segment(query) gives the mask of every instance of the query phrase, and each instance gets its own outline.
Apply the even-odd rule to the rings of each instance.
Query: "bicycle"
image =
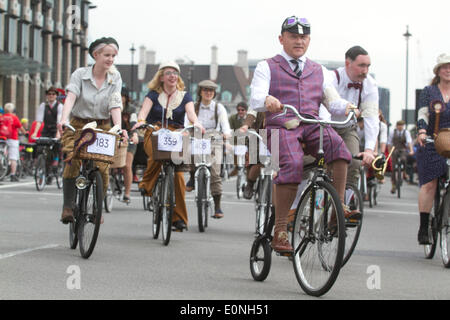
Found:
[[[59,158],[57,166],[52,166],[53,158],[53,151],[60,143],[59,139],[53,138],[40,137],[36,141],[37,153],[39,154],[37,158],[34,176],[36,189],[42,192],[50,178],[55,178],[58,189],[62,189],[62,182],[63,164]]]
[[[24,178],[27,176],[34,176],[35,166],[35,160],[33,156],[34,150],[36,146],[36,144],[22,143],[20,143],[21,150],[20,151],[20,157],[22,168],[21,174],[20,178]]]
[[[96,132],[91,129],[81,131],[81,135],[85,134],[88,135],[92,133],[92,136],[94,141],[93,145],[99,145],[98,141],[102,140],[101,147],[94,151],[90,151],[88,146],[85,152],[86,154],[95,155],[98,159],[79,154],[74,156],[81,158],[80,172],[76,179],[76,195],[75,200],[76,206],[74,210],[74,221],[69,223],[69,243],[72,250],[76,249],[78,242],[81,256],[87,260],[92,254],[97,242],[101,221],[103,205],[103,180],[99,168],[96,166],[95,161],[101,161],[102,155],[112,158],[115,151],[112,151],[107,147],[115,145],[118,138],[116,135],[106,134],[102,131]],[[77,130],[70,125],[65,126],[74,132]]]
[[[163,160],[156,160],[161,162],[161,170],[153,189],[151,199],[148,206],[149,210],[152,214],[152,230],[154,240],[158,239],[161,228],[163,245],[167,246],[170,242],[172,227],[172,219],[175,202],[174,181],[174,177],[176,165],[172,162],[170,158],[166,158]],[[174,136],[169,133],[167,129],[163,129],[156,131],[156,127],[150,124],[144,124],[139,128],[149,128],[155,130],[151,133],[156,139],[151,142],[155,144],[154,151],[156,148],[159,152],[164,151],[171,151],[169,150],[159,150],[157,147],[158,143],[158,139],[161,139],[162,144],[169,149],[173,149]],[[190,126],[177,133],[180,139],[183,133],[194,126]],[[155,160],[155,152],[153,156]]]
[[[197,207],[197,216],[199,232],[204,232],[208,226],[208,216],[213,216],[213,211],[214,205],[210,187],[211,175],[211,161],[207,161],[207,156],[211,157],[212,153],[211,139],[211,136],[218,133],[216,130],[205,132],[210,135],[209,139],[197,139],[194,137],[191,138],[191,154],[193,157],[195,168],[194,180],[195,184],[195,200]]]
[[[0,181],[2,181],[6,176],[8,172],[8,168],[9,166],[8,162],[6,137],[0,137]]]
[[[286,115],[288,110],[292,111],[303,123],[320,124],[320,144],[316,162],[309,166],[305,166],[305,170],[312,169],[313,175],[302,194],[300,201],[294,215],[294,221],[292,233],[292,245],[294,249],[293,260],[293,265],[297,281],[306,294],[314,296],[321,296],[330,290],[337,278],[343,262],[345,245],[345,224],[344,211],[338,193],[332,185],[325,166],[323,144],[323,133],[325,125],[340,125],[348,123],[354,116],[352,112],[344,122],[330,122],[302,117],[293,106],[284,105],[284,112],[281,116]],[[257,237],[253,243],[250,256],[250,267],[253,278],[257,281],[264,281],[270,272],[272,249],[270,243],[273,237],[272,235],[275,219],[274,209],[272,208],[270,217],[264,228],[264,233]]]
[[[424,246],[425,259],[433,259],[437,246],[439,235],[440,237],[440,241],[441,255],[443,263],[446,268],[450,268],[450,225],[449,221],[450,209],[450,159],[447,159],[447,167],[448,169],[446,175],[438,179],[437,189],[436,191],[433,210],[430,214],[428,231],[430,244]],[[428,143],[434,143],[434,139],[427,138],[425,142]]]
[[[243,191],[247,183],[246,181],[245,168],[245,154],[247,150],[246,146],[242,145],[239,145],[235,147],[236,165],[237,169],[236,190],[237,198],[242,200],[243,196]]]
[[[404,160],[401,156],[402,152],[401,150],[397,150],[397,156],[396,160],[392,174],[396,175],[396,184],[395,186],[398,198],[401,198],[401,188],[403,184],[403,174],[406,165]]]

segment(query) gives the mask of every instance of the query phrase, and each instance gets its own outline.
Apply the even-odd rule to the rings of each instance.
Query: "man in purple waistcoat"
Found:
[[[266,125],[269,135],[272,129],[279,129],[279,164],[280,170],[274,180],[275,230],[272,246],[275,251],[281,253],[292,253],[293,249],[289,242],[287,232],[288,212],[296,196],[298,184],[302,182],[303,164],[303,156],[308,153],[316,157],[319,147],[319,125],[301,124],[293,114],[275,118],[282,110],[283,103],[295,106],[299,113],[306,114],[318,119],[320,103],[324,104],[330,112],[337,110],[346,110],[347,114],[354,106],[341,99],[333,85],[331,73],[324,67],[308,59],[305,55],[310,43],[310,25],[305,18],[289,17],[283,22],[281,34],[278,39],[283,47],[282,53],[270,59],[260,62],[255,71],[251,87],[250,109],[266,113]],[[330,126],[324,130],[324,143],[325,159],[327,163],[333,170],[333,184],[337,190],[343,203],[345,195],[346,177],[348,164],[352,158],[344,142]],[[346,218],[354,218],[360,214],[356,211],[350,212],[348,208],[344,207]],[[270,150],[272,149],[270,135],[268,141]]]

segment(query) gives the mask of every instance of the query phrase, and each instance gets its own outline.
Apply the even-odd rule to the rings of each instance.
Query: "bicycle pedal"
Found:
[[[276,255],[282,257],[292,257],[292,253],[278,253],[277,251]]]

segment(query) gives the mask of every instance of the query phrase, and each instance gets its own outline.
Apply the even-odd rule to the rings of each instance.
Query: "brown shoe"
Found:
[[[346,205],[343,204],[344,214],[345,219],[348,220],[360,220],[362,216],[360,211],[357,209],[351,209]]]
[[[231,172],[229,175],[231,177],[237,176],[238,172],[238,168],[236,166]]]
[[[272,242],[272,249],[278,253],[284,254],[289,253],[293,253],[294,250],[292,246],[290,245],[287,232],[284,231],[280,232],[276,232],[274,238]]]
[[[73,211],[72,209],[68,208],[63,208],[63,211],[60,222],[61,221],[64,224],[68,224],[72,222],[74,222]]]

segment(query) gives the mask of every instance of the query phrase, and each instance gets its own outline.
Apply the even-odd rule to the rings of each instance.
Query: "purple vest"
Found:
[[[323,84],[324,78],[321,65],[307,59],[302,74],[300,78],[294,73],[289,64],[280,54],[272,58],[267,60],[271,73],[271,80],[269,94],[277,99],[282,103],[294,106],[302,114],[309,114],[318,120],[319,109],[323,95]],[[285,117],[273,119],[276,114],[268,112],[266,113],[267,127],[281,127],[287,121],[296,117],[290,113]]]

